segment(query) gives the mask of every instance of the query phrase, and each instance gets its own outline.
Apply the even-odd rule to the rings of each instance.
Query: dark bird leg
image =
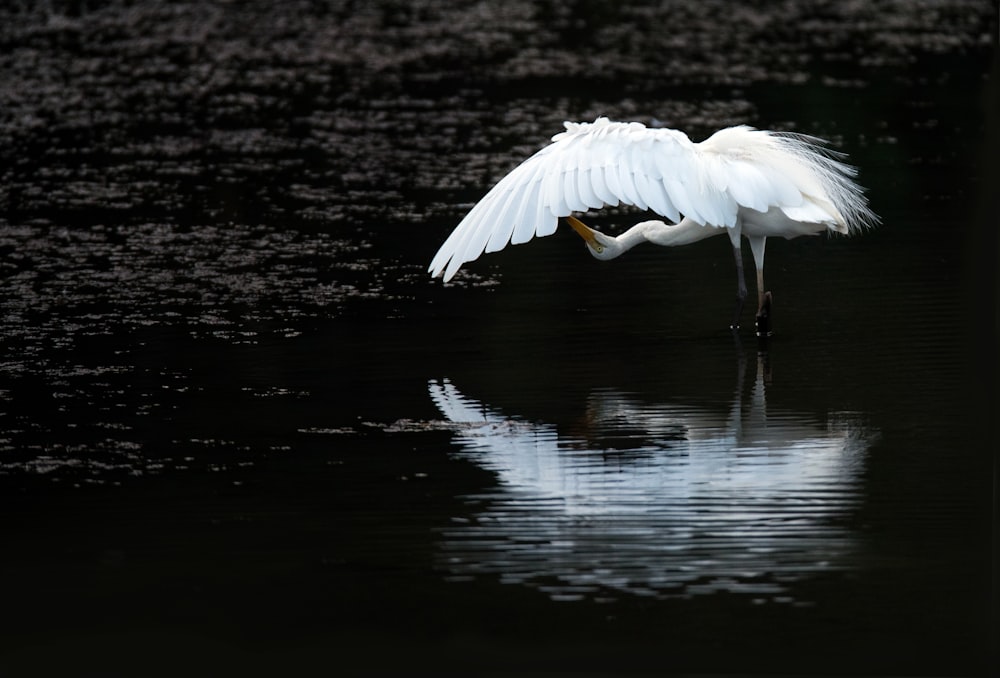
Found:
[[[757,273],[758,295],[758,308],[755,320],[756,334],[759,337],[768,337],[772,335],[771,325],[772,303],[772,295],[770,291],[764,291],[763,276],[762,270],[758,269]]]
[[[730,327],[734,330],[739,329],[740,325],[740,318],[744,305],[745,299],[748,293],[744,277],[744,273],[741,249],[737,240],[733,250],[736,264],[737,274],[737,294],[736,303],[733,320]]]
[[[766,346],[766,341],[773,333],[771,329],[772,297],[771,292],[766,292],[763,297],[763,300],[755,318],[756,335],[761,341],[764,346]]]

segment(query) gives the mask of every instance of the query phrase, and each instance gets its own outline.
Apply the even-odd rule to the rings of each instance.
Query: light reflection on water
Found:
[[[811,415],[766,409],[766,361],[760,356],[753,388],[744,396],[741,373],[728,411],[668,402],[651,403],[615,390],[596,390],[590,393],[583,431],[564,432],[552,425],[511,418],[465,395],[447,379],[429,382],[430,396],[445,417],[456,425],[456,454],[498,475],[497,490],[466,498],[474,508],[471,517],[458,518],[440,533],[441,567],[458,580],[484,575],[498,576],[501,581],[538,587],[556,600],[612,600],[624,594],[663,598],[725,591],[750,594],[758,601],[792,602],[787,585],[807,575],[846,569],[857,549],[857,537],[845,523],[860,499],[859,474],[874,433],[853,413],[831,413],[824,422]]]

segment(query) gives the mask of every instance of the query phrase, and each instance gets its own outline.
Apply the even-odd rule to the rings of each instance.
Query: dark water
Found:
[[[993,666],[992,460],[996,441],[996,175],[983,170],[996,154],[996,4],[955,0],[928,3],[518,2],[53,2],[0,9],[0,544],[0,675],[199,675],[337,673],[347,668],[613,674],[628,672],[986,675]],[[728,244],[711,240],[672,251],[649,246],[602,265],[567,232],[482,258],[445,286],[424,271],[441,240],[491,184],[570,120],[604,115],[685,129],[697,139],[726,124],[744,123],[821,135],[849,154],[883,224],[862,237],[769,242],[767,275],[776,300],[775,336],[763,352],[747,330],[736,339],[726,330],[734,284]],[[592,220],[609,231],[639,218],[611,211]]]

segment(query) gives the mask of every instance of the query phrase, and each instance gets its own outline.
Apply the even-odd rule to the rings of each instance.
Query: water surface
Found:
[[[997,20],[992,3],[952,0],[928,5],[663,3],[240,3],[22,3],[0,11],[0,483],[5,593],[0,672],[14,675],[332,672],[360,663],[397,669],[524,670],[977,675],[989,669],[992,414],[995,407],[995,243],[984,142],[997,139],[988,113]],[[488,187],[570,121],[599,115],[682,128],[698,140],[727,124],[743,123],[825,136],[854,162],[883,225],[859,237],[768,242],[767,282],[775,297],[775,335],[767,345],[727,329],[735,283],[728,242],[718,238],[673,251],[647,246],[609,264],[592,260],[574,234],[562,232],[470,263],[450,285],[428,279],[425,268],[438,245]],[[628,226],[641,215],[612,210],[590,219],[609,232]]]

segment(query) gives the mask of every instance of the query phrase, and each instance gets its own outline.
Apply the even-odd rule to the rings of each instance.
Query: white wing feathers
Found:
[[[565,123],[566,131],[554,136],[552,142],[505,176],[463,219],[441,247],[428,268],[432,275],[450,280],[462,264],[476,259],[480,254],[554,233],[560,217],[606,206],[629,205],[655,212],[677,223],[682,215],[701,224],[734,227],[740,207],[765,212],[777,206],[792,220],[826,224],[841,233],[868,223],[873,219],[858,188],[850,179],[855,171],[824,153],[813,138],[738,127],[724,129],[696,145],[683,132],[669,129],[650,129],[639,123],[617,123],[602,117],[591,123]]]

